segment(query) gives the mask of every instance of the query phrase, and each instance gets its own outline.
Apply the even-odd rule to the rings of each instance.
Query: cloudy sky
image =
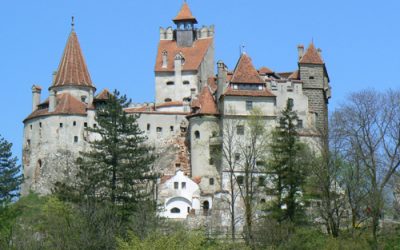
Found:
[[[171,19],[177,14],[183,0],[148,0],[144,1],[124,0],[107,1],[103,0],[26,0],[2,1],[0,7],[0,109],[1,113],[0,134],[14,144],[14,152],[20,159],[23,130],[22,120],[31,112],[31,86],[36,83],[43,87],[42,100],[47,97],[53,71],[57,69],[70,29],[71,16],[75,16],[75,27],[92,79],[99,91],[104,88],[117,89],[131,97],[134,102],[154,101],[154,63],[159,35],[159,27],[173,26]],[[256,67],[267,66],[277,72],[296,70],[297,64],[297,44],[307,45],[313,40],[315,45],[321,48],[331,81],[333,96],[330,103],[330,111],[334,110],[351,92],[366,88],[382,89],[397,88],[400,84],[398,77],[400,70],[400,1],[394,0],[337,0],[333,1],[311,0],[298,1],[290,0],[187,0],[199,23],[198,26],[215,24],[215,38],[216,60],[222,59],[232,70],[239,56],[239,48],[241,44],[245,45],[245,50],[252,59]]]

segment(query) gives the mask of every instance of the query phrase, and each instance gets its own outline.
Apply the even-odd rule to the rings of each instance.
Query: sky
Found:
[[[174,26],[172,21],[184,0],[117,0],[113,1],[97,0],[16,0],[12,1],[0,0],[0,134],[13,144],[14,155],[21,159],[23,134],[23,119],[30,114],[32,105],[31,85],[37,84],[43,87],[42,101],[49,95],[47,90],[51,83],[52,74],[57,68],[71,28],[71,16],[75,16],[75,28],[93,81],[99,92],[104,88],[117,89],[126,94],[135,102],[150,102],[154,100],[154,66],[160,27]],[[266,66],[277,72],[292,71],[297,68],[297,44],[308,45],[311,41],[320,48],[330,77],[332,92],[329,108],[331,112],[345,101],[350,92],[373,88],[377,90],[396,89],[400,84],[397,74],[400,70],[400,1],[396,0],[337,0],[333,1],[313,0],[296,1],[292,0],[188,0],[189,5],[200,26],[215,24],[215,61],[223,60],[230,69],[234,68],[240,54],[240,46],[245,45],[245,51],[252,59],[256,67]]]

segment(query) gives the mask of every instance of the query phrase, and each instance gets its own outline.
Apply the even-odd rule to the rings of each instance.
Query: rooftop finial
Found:
[[[74,16],[72,16],[71,19],[71,27],[73,31],[74,29],[74,24],[75,26],[74,20]]]
[[[245,54],[246,54],[245,49],[245,45],[242,43],[239,48],[240,52],[240,55]]]

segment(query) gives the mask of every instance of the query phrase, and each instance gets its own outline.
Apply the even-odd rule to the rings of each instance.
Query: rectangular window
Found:
[[[181,164],[180,163],[176,163],[175,166],[178,170],[181,166]]]
[[[151,126],[148,122],[147,127],[147,131],[150,131]]]
[[[60,123],[59,126],[61,128],[63,128],[63,123]]]
[[[258,181],[258,186],[264,186],[265,184],[265,177],[263,176],[259,176]]]
[[[161,127],[157,127],[156,130],[158,132],[162,132],[162,128]]]
[[[77,143],[78,141],[78,136],[74,136],[74,142]]]
[[[253,109],[253,102],[251,101],[246,101],[246,110],[249,111]]]
[[[209,184],[212,185],[214,185],[214,178],[210,178],[209,180]]]
[[[243,185],[244,181],[244,177],[242,176],[237,176],[236,179],[238,185]]]
[[[165,84],[170,85],[174,85],[174,82],[173,81],[169,81]]]
[[[302,127],[303,129],[303,120],[299,120],[301,119],[297,120],[297,128],[301,129]]]
[[[84,124],[84,127],[87,127],[88,125],[88,123],[86,121]]]
[[[97,124],[93,124],[93,127],[96,128],[97,128]]]
[[[174,126],[170,126],[170,131],[173,132],[174,130]]]
[[[244,135],[244,126],[242,125],[237,125],[237,135]]]
[[[178,189],[179,187],[179,183],[178,182],[174,182],[174,189]]]
[[[213,158],[209,158],[209,165],[214,165],[214,159]]]
[[[32,125],[30,125],[30,130],[32,130]]]
[[[42,124],[43,123],[39,122],[39,127],[42,128]]]
[[[73,121],[73,126],[76,126],[76,121]]]
[[[181,188],[184,189],[186,189],[186,182],[182,182],[181,184]]]
[[[291,98],[289,98],[288,101],[288,105],[289,107],[293,107],[294,105],[294,100]]]
[[[29,138],[27,141],[28,146],[32,145],[31,144],[31,140]]]

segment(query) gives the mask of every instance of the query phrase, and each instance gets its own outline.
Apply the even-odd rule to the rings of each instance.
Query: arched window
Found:
[[[204,201],[203,204],[203,211],[204,215],[208,215],[209,207],[209,202],[208,201]]]
[[[200,133],[197,129],[194,133],[196,139],[199,139],[200,137]]]
[[[167,102],[171,102],[173,100],[171,98],[167,98],[163,101]]]
[[[35,168],[34,177],[34,181],[36,184],[39,180],[40,174],[41,173],[42,163],[41,159],[39,159]]]
[[[176,207],[173,208],[169,211],[172,213],[180,213],[180,209]]]

